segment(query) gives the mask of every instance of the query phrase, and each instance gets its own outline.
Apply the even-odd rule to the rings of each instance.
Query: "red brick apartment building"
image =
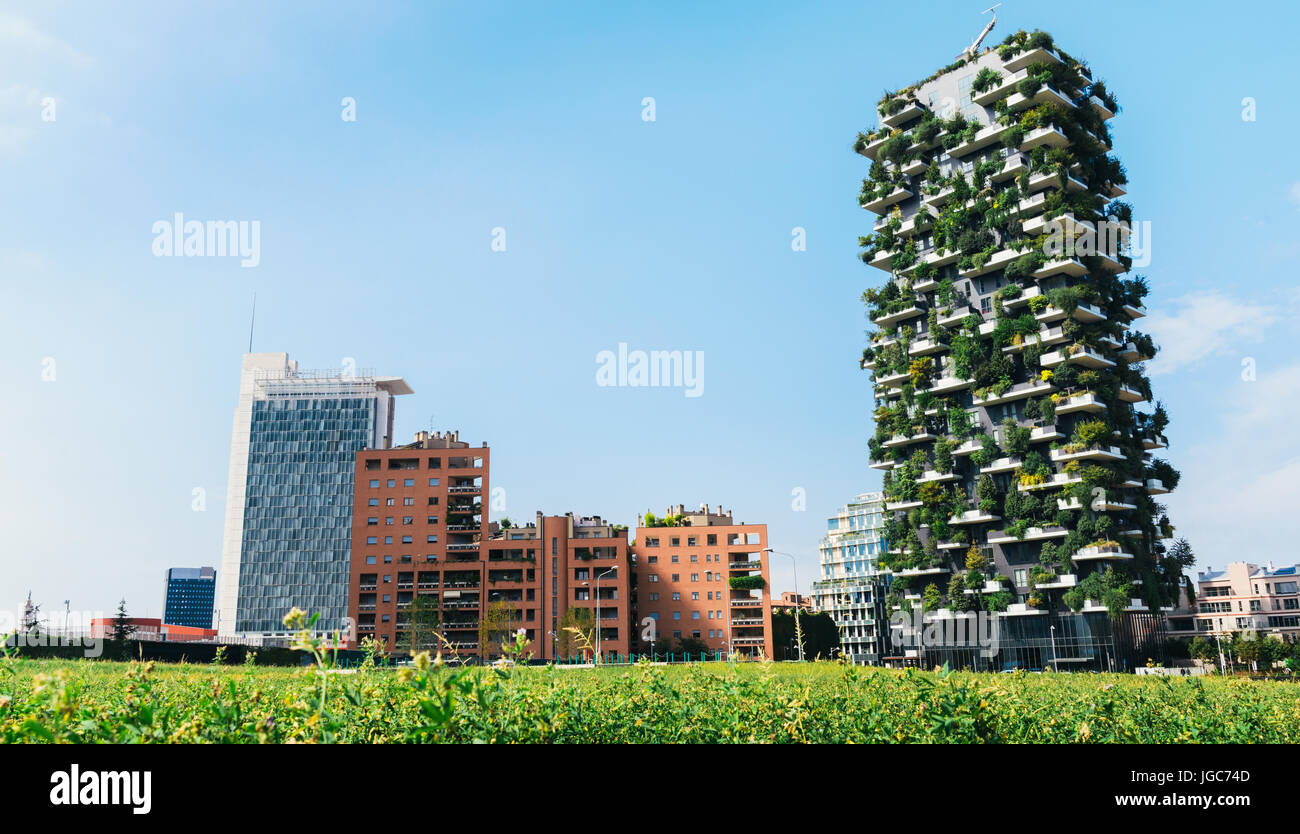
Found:
[[[509,631],[524,629],[535,658],[555,658],[562,619],[568,607],[590,608],[600,624],[600,651],[628,654],[631,639],[632,601],[627,529],[604,522],[598,517],[545,516],[538,512],[535,523],[501,529],[488,522],[482,501],[490,492],[488,446],[472,448],[454,432],[431,434],[419,432],[411,445],[356,453],[349,609],[356,623],[354,645],[371,636],[393,651],[408,651],[411,610],[417,597],[427,597],[436,607],[437,630],[461,656],[482,656],[480,625],[492,602],[505,602],[511,605]],[[498,654],[496,645],[487,647],[490,657]]]
[[[559,651],[564,615],[570,607],[592,609],[592,621],[599,624],[601,654],[627,654],[635,648],[633,640],[633,595],[627,528],[603,521],[600,517],[545,516],[538,511],[535,523],[504,528],[496,532],[488,543],[488,571],[492,592],[515,604],[518,618],[511,629],[524,628],[530,642],[529,649],[536,658],[553,659],[565,653]],[[568,653],[579,654],[575,647]]]
[[[356,454],[349,601],[349,611],[356,623],[355,642],[372,635],[391,649],[401,650],[408,613],[417,594],[432,596],[439,603],[438,614],[446,636],[461,652],[476,653],[478,621],[486,577],[483,551],[490,532],[482,498],[489,493],[489,451],[486,445],[473,449],[454,432],[432,434],[421,431],[412,444],[386,449],[366,449]]]
[[[680,526],[645,526],[639,519],[632,556],[638,572],[636,618],[654,618],[658,638],[670,638],[674,644],[684,638],[698,638],[712,651],[723,650],[751,656],[772,656],[770,579],[768,565],[766,524],[736,524],[730,511],[724,513],[721,506],[713,514],[707,505],[692,513],[680,505],[666,513],[670,523]]]

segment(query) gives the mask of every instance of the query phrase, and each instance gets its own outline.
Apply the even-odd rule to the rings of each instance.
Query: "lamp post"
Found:
[[[795,621],[796,639],[798,646],[800,663],[804,661],[804,648],[802,636],[800,620],[799,589],[797,575],[797,560],[794,555],[769,548],[765,548],[763,552],[769,552],[784,556],[791,558],[794,575],[795,594],[796,598],[795,605]]]
[[[1057,653],[1054,640],[1055,625],[1053,624],[1049,626],[1050,632],[1050,637],[1052,649],[1052,655],[1054,672],[1059,672],[1059,666],[1057,658]]]
[[[596,619],[595,625],[596,635],[596,648],[597,656],[600,657],[601,647],[600,603],[599,590],[599,582],[602,577],[617,571],[617,566],[608,569],[595,576],[595,581],[594,589],[596,605],[595,607]]]

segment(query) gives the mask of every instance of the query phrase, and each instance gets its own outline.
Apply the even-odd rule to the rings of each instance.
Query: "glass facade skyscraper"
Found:
[[[368,448],[388,448],[392,436],[393,396],[411,392],[403,380],[355,370],[300,371],[286,354],[247,354],[244,358],[240,402],[235,414],[217,626],[222,635],[273,637],[284,635],[283,617],[293,606],[320,616],[315,628],[324,631],[346,628],[355,452]]]
[[[215,570],[210,567],[195,568],[174,568],[168,569],[163,623],[205,629],[211,628],[215,598]]]
[[[857,663],[878,663],[884,647],[880,641],[888,625],[883,620],[883,577],[879,570],[879,559],[883,549],[884,503],[883,492],[860,494],[828,519],[828,530],[819,547],[821,576],[813,585],[813,598],[817,610],[830,614],[839,629],[841,648],[847,657]]]

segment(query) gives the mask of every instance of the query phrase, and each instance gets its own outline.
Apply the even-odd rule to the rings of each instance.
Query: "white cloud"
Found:
[[[1184,470],[1179,489],[1167,498],[1172,520],[1193,545],[1200,566],[1220,568],[1232,561],[1295,563],[1300,560],[1290,525],[1286,523],[1300,505],[1300,436],[1289,430],[1300,407],[1300,363],[1260,374],[1255,382],[1236,380],[1217,403],[1226,410],[1212,437],[1183,453],[1173,453],[1171,462]]]
[[[1262,338],[1262,331],[1279,320],[1274,306],[1240,301],[1216,290],[1194,293],[1175,300],[1163,310],[1152,313],[1147,319],[1145,328],[1160,347],[1160,352],[1147,368],[1151,376],[1170,373],[1245,342],[1258,343]]]
[[[28,20],[10,14],[0,14],[0,44],[4,44],[7,52],[23,51],[33,55],[49,56],[82,68],[93,65],[93,59],[77,50],[65,42],[41,30]]]

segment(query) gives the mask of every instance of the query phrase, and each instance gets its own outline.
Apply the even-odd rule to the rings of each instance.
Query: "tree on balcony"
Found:
[[[409,642],[409,650],[412,657],[423,650],[435,650],[438,646],[437,630],[441,619],[436,598],[430,595],[417,594],[408,611],[407,635]]]

